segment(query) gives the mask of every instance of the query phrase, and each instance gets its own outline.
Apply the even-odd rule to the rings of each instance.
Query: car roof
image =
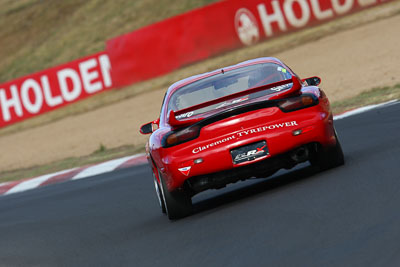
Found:
[[[241,62],[237,64],[221,68],[208,72],[192,76],[176,82],[169,87],[166,95],[170,95],[178,89],[182,87],[195,81],[203,79],[207,77],[212,76],[216,74],[221,72],[221,70],[228,71],[250,65],[262,63],[271,62],[279,64],[285,66],[285,64],[278,59],[273,57],[261,57],[263,58],[258,58]]]

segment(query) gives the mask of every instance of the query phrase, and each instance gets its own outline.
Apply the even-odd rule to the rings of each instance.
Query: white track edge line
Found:
[[[141,154],[130,156],[129,156],[109,161],[96,165],[87,168],[82,171],[74,176],[71,180],[75,180],[85,178],[112,171],[119,166],[125,162],[134,158],[141,156]]]
[[[351,116],[355,115],[360,114],[373,109],[382,107],[387,106],[393,104],[395,104],[399,101],[397,100],[390,100],[390,101],[378,104],[370,105],[351,110],[342,114],[334,116],[334,120],[338,120]]]
[[[24,191],[38,187],[41,184],[51,178],[58,175],[66,173],[72,171],[77,168],[73,168],[75,169],[71,169],[60,171],[55,173],[44,175],[34,178],[24,181],[11,188],[6,192],[3,194],[6,195]]]

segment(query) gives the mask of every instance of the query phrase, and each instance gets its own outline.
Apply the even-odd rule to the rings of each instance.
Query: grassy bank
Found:
[[[0,83],[81,57],[87,55],[104,50],[104,45],[106,40],[122,34],[184,12],[217,1],[215,0],[200,0],[196,1],[178,0],[171,1],[163,0],[138,0],[134,1],[124,0],[103,1],[97,0],[69,0],[65,1],[43,0],[0,0],[0,34],[1,46],[0,53]]]

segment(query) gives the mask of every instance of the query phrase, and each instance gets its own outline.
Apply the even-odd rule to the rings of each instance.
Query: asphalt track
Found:
[[[159,210],[149,168],[141,166],[120,170],[79,181],[67,182],[20,193],[0,197],[0,266],[400,266],[400,103],[374,110],[337,121],[336,125],[347,161],[345,166],[321,173],[314,172],[306,163],[289,172],[280,172],[268,180],[254,180],[240,183],[218,191],[211,191],[195,197],[196,212],[193,216],[171,223]]]

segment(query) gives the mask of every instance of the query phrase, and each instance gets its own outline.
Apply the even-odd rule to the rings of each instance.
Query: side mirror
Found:
[[[145,124],[140,127],[140,133],[144,135],[153,133],[154,131],[158,129],[159,125],[159,119],[156,120]]]
[[[316,76],[312,77],[302,80],[304,81],[302,82],[306,82],[308,85],[313,86],[318,86],[321,82],[321,78],[320,78]]]
[[[145,124],[141,126],[140,131],[140,133],[145,135],[146,134],[151,134],[153,131],[152,122]]]

